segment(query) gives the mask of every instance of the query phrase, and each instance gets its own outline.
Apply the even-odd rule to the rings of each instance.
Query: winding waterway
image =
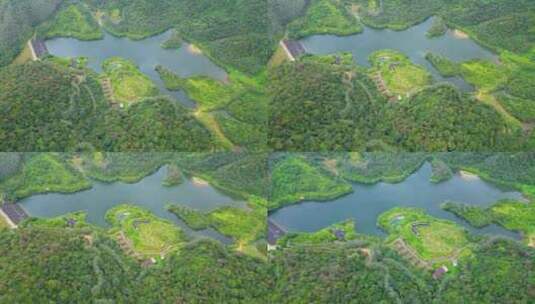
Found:
[[[209,185],[196,183],[188,179],[178,186],[168,187],[163,186],[162,182],[166,176],[166,168],[162,168],[155,173],[134,184],[129,184],[120,182],[110,183],[105,183],[94,181],[91,189],[71,194],[65,194],[53,193],[33,196],[19,202],[31,217],[50,218],[73,212],[86,211],[88,222],[107,228],[108,224],[105,219],[105,213],[110,209],[118,205],[126,203],[142,207],[149,210],[159,217],[167,219],[179,225],[189,234],[195,236],[205,236],[217,239],[227,244],[233,241],[211,229],[196,232],[190,229],[174,215],[166,210],[165,206],[169,203],[181,204],[198,210],[207,211],[223,206],[245,207],[245,203],[236,200],[226,195]]]
[[[183,77],[198,75],[204,75],[223,81],[226,77],[226,72],[212,62],[205,56],[193,49],[190,44],[184,43],[178,50],[164,49],[161,45],[173,34],[169,31],[143,40],[133,40],[113,36],[105,32],[103,40],[83,41],[72,38],[55,38],[45,42],[50,53],[60,57],[88,57],[88,66],[98,72],[102,72],[102,64],[106,59],[117,56],[134,61],[143,73],[147,75],[160,89],[162,93],[174,97],[184,105],[191,108],[196,104],[182,91],[175,92],[167,90],[155,69],[156,65],[161,65]]]
[[[411,61],[427,68],[437,81],[446,81],[452,83],[465,91],[472,91],[473,87],[459,77],[443,78],[438,72],[424,57],[428,51],[439,54],[456,62],[466,61],[473,59],[485,59],[496,60],[497,56],[468,38],[457,36],[453,30],[440,37],[430,38],[426,35],[434,20],[430,17],[427,21],[402,31],[395,31],[387,29],[375,29],[366,27],[362,33],[350,36],[316,35],[302,39],[301,42],[308,53],[321,55],[342,52],[351,52],[359,65],[369,67],[370,63],[368,59],[373,52],[384,49],[391,49],[400,51],[409,57]]]
[[[431,183],[430,178],[432,174],[431,164],[426,163],[417,171],[401,183],[396,184],[380,183],[369,185],[355,183],[353,186],[354,192],[338,199],[327,202],[319,202],[311,201],[293,205],[277,210],[270,214],[270,219],[291,232],[311,232],[319,230],[333,224],[349,219],[354,219],[357,232],[381,236],[385,233],[376,226],[377,219],[380,214],[395,207],[411,207],[422,208],[429,214],[436,217],[455,221],[469,230],[477,234],[496,234],[519,239],[519,234],[503,229],[495,224],[481,229],[474,228],[454,215],[441,209],[439,205],[448,200],[485,207],[491,205],[501,199],[511,198],[516,199],[522,199],[521,193],[499,188],[486,182],[475,176],[464,176],[456,173],[450,180],[437,184]]]

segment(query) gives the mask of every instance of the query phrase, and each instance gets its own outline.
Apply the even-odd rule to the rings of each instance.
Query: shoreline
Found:
[[[467,180],[478,180],[482,178],[479,175],[472,173],[468,171],[462,170],[460,170],[459,173],[459,175],[462,179]]]

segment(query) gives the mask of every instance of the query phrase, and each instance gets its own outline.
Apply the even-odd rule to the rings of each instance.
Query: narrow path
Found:
[[[34,38],[30,39],[27,43],[30,50],[32,59],[33,61],[37,61],[38,59],[37,55],[36,54],[32,44],[32,39]]]
[[[93,112],[96,113],[97,111],[97,102],[95,98],[93,93],[87,84],[82,84],[83,87],[88,93],[89,94],[92,101],[93,107]]]
[[[215,118],[212,113],[201,111],[203,110],[198,110],[193,114],[215,137],[219,144],[225,148],[231,150],[235,149],[235,145],[226,137],[219,124]]]
[[[354,84],[352,80],[354,76],[354,74],[350,72],[344,72],[342,76],[342,83],[348,87],[345,92],[345,100],[346,104],[344,108],[340,111],[340,115],[343,116],[347,115],[351,109],[352,101],[350,97],[351,97],[351,95],[354,91]]]
[[[478,100],[492,107],[499,113],[503,116],[506,121],[514,125],[523,129],[524,129],[528,126],[526,126],[516,118],[509,113],[492,94],[481,91],[478,91],[476,97]]]

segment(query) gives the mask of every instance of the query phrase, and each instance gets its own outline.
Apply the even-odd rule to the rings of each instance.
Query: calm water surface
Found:
[[[395,207],[415,207],[424,209],[427,213],[433,216],[454,221],[462,225],[472,232],[480,234],[498,234],[511,237],[518,238],[518,234],[494,225],[481,229],[474,228],[452,214],[441,209],[440,204],[448,200],[486,207],[501,199],[511,198],[523,199],[520,193],[498,188],[476,177],[463,177],[459,174],[454,175],[452,179],[435,185],[428,180],[432,174],[431,165],[426,163],[424,166],[400,184],[377,183],[373,185],[353,184],[354,193],[329,202],[306,202],[279,209],[271,214],[270,218],[288,231],[313,232],[328,226],[351,218],[355,220],[356,228],[358,232],[381,236],[385,233],[376,226],[378,215]]]
[[[181,91],[175,92],[167,90],[155,69],[156,65],[161,65],[183,77],[198,75],[205,75],[220,80],[225,79],[226,75],[225,71],[213,63],[205,56],[192,51],[189,44],[185,43],[180,49],[176,50],[163,49],[160,45],[170,37],[171,31],[162,34],[138,41],[113,36],[107,33],[103,34],[105,39],[93,41],[82,41],[71,38],[57,38],[45,41],[51,54],[62,57],[87,57],[89,61],[88,66],[98,72],[102,72],[102,64],[107,58],[118,56],[134,61],[143,73],[149,76],[164,94],[174,97],[186,106],[192,107],[196,104]]]
[[[365,28],[364,33],[342,37],[331,35],[314,35],[301,40],[307,52],[313,54],[330,54],[343,51],[352,53],[356,62],[360,65],[370,67],[368,59],[373,52],[384,49],[392,49],[400,51],[406,55],[415,63],[426,67],[438,81],[447,81],[453,83],[463,90],[470,91],[474,89],[460,78],[443,78],[438,72],[425,58],[425,54],[429,51],[442,55],[454,61],[459,62],[477,58],[484,59],[496,60],[497,56],[480,46],[470,39],[457,37],[452,31],[448,31],[443,37],[429,38],[425,35],[433,22],[432,17],[425,22],[403,31],[394,31],[386,29],[379,29]]]
[[[245,207],[244,203],[227,196],[209,185],[197,185],[187,178],[182,184],[172,187],[163,187],[162,182],[166,176],[166,168],[161,168],[158,172],[134,184],[128,184],[119,182],[111,183],[93,182],[93,188],[88,190],[72,194],[61,194],[55,193],[33,196],[19,202],[25,210],[32,216],[46,218],[56,217],[70,212],[83,211],[87,212],[87,221],[100,226],[109,226],[105,220],[105,213],[115,206],[125,203],[139,206],[149,210],[158,216],[173,221],[187,231],[190,235],[207,236],[218,239],[226,243],[232,242],[231,240],[210,229],[198,232],[193,231],[174,215],[166,210],[165,205],[169,203],[176,203],[204,211],[208,211],[223,206]]]

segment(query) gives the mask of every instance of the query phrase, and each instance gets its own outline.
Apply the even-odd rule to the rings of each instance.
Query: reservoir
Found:
[[[450,180],[437,184],[429,182],[432,173],[431,164],[425,163],[422,167],[404,181],[398,184],[380,183],[369,185],[355,183],[353,186],[354,192],[341,198],[326,202],[319,202],[311,201],[293,205],[277,210],[270,214],[270,219],[284,228],[291,232],[311,232],[319,230],[333,224],[354,218],[357,232],[381,236],[385,234],[376,224],[379,215],[395,207],[411,207],[422,208],[429,214],[436,217],[453,221],[463,226],[467,229],[477,234],[497,234],[515,238],[519,238],[518,234],[504,229],[496,225],[488,226],[482,229],[473,228],[461,219],[450,213],[441,209],[440,205],[447,200],[485,207],[490,205],[503,198],[522,199],[521,193],[499,188],[488,183],[475,176],[468,177],[456,173]]]
[[[128,59],[136,63],[140,70],[149,77],[160,89],[163,94],[174,97],[187,107],[193,108],[195,104],[183,91],[174,92],[167,90],[155,69],[156,65],[161,65],[182,77],[188,77],[198,75],[208,76],[218,80],[225,80],[226,72],[212,62],[205,56],[193,50],[190,44],[185,43],[177,50],[161,48],[161,44],[172,35],[170,30],[165,33],[142,40],[133,40],[113,36],[105,32],[103,40],[83,41],[72,38],[56,38],[46,41],[46,46],[51,54],[61,57],[87,57],[89,67],[98,72],[102,72],[102,62],[111,57],[120,57]]]
[[[207,184],[196,183],[186,178],[182,184],[171,187],[166,187],[161,184],[167,175],[166,167],[160,169],[155,173],[134,184],[129,184],[120,182],[106,183],[94,181],[91,189],[71,194],[64,194],[54,193],[32,196],[19,202],[31,217],[51,218],[78,211],[85,211],[87,215],[87,222],[107,228],[108,224],[105,219],[105,213],[110,209],[118,205],[126,203],[142,207],[149,210],[157,216],[171,221],[180,226],[190,235],[211,237],[228,244],[232,240],[211,229],[196,232],[190,229],[173,214],[167,211],[165,207],[168,203],[180,204],[206,212],[222,206],[244,207],[246,203],[237,201]]]
[[[359,65],[370,67],[368,59],[371,54],[378,50],[389,49],[400,51],[409,57],[413,63],[426,67],[437,81],[446,81],[452,83],[464,91],[473,91],[472,87],[462,79],[457,77],[451,78],[443,78],[438,72],[425,58],[427,52],[439,54],[456,62],[460,62],[475,59],[483,59],[496,60],[497,56],[488,50],[482,47],[467,37],[460,37],[453,31],[449,31],[441,37],[429,38],[426,35],[433,22],[433,17],[426,21],[403,31],[396,31],[385,29],[374,29],[366,27],[362,33],[350,36],[318,35],[311,36],[300,40],[308,53],[322,55],[340,52],[351,52]]]

